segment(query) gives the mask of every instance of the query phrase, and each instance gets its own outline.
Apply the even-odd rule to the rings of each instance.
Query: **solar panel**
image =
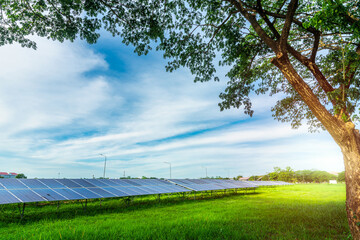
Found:
[[[86,197],[81,195],[81,194],[78,193],[73,191],[73,190],[65,188],[57,188],[52,190],[54,190],[54,191],[70,200],[77,200],[86,199]]]
[[[72,188],[71,190],[85,197],[85,199],[91,199],[98,198],[102,198],[102,196],[91,191],[85,188],[81,188],[82,187],[78,188]]]
[[[244,183],[240,181],[231,180],[211,179],[170,179],[169,181],[181,186],[191,189],[195,191],[201,191],[218,190],[229,189],[248,188],[252,188],[257,187],[256,185],[249,183]]]
[[[1,183],[5,188],[9,190],[10,189],[24,189],[24,188],[26,189],[27,187],[17,179],[1,179]]]
[[[21,201],[21,200],[17,198],[12,194],[6,190],[2,189],[0,191],[0,204],[18,203],[22,202]]]
[[[0,204],[36,202],[51,201],[76,200],[86,199],[119,197],[158,194],[182,192],[197,191],[219,190],[224,189],[247,188],[254,188],[258,186],[283,185],[289,185],[289,183],[278,181],[241,181],[231,180],[209,179],[172,179],[168,180],[152,179],[0,179]]]
[[[51,189],[47,188],[43,188],[45,189],[32,189],[32,190],[43,198],[47,200],[48,201],[56,201],[69,200],[55,191]]]
[[[23,202],[25,203],[28,202],[36,202],[47,201],[47,200],[43,198],[39,195],[33,191],[29,189],[10,189],[12,190],[7,190]]]
[[[39,179],[38,181],[42,183],[50,188],[65,188],[65,185],[62,184],[54,179]]]
[[[128,196],[130,195],[113,187],[103,187],[103,189],[113,194],[117,197],[121,197]]]
[[[80,185],[69,179],[59,179],[55,180],[66,186],[70,188],[81,188],[81,185]]]
[[[110,192],[103,188],[93,187],[95,188],[87,188],[91,191],[103,197],[104,198],[109,198],[116,197],[116,195],[111,193],[112,192]]]
[[[272,186],[287,185],[293,185],[290,183],[279,181],[246,181],[248,182],[258,186]]]

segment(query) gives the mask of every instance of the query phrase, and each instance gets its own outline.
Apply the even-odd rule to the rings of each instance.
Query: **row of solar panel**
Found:
[[[289,185],[293,185],[293,184],[281,181],[248,181],[249,183],[254,184],[258,186],[274,186]]]
[[[230,180],[208,179],[172,179],[168,180],[152,179],[0,179],[0,204],[33,202],[50,201],[77,200],[83,199],[104,198],[121,197],[143,195],[147,195],[196,191],[221,190],[226,189],[249,188],[255,188],[258,186],[267,184],[264,182],[250,182]],[[267,185],[284,185],[288,183],[280,183],[270,182]]]
[[[229,189],[248,188],[255,188],[258,186],[251,183],[243,181],[230,180],[210,179],[172,179],[168,180],[178,185],[180,185],[193,190],[196,191],[200,191],[219,190]]]
[[[0,204],[48,201],[78,200],[82,199],[105,198],[145,195],[182,192],[188,192],[189,190],[183,187],[175,185],[163,180],[151,179],[128,180],[110,179],[0,179]]]

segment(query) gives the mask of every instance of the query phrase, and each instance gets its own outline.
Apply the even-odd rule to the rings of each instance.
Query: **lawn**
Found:
[[[162,196],[160,203],[156,197],[135,198],[131,203],[118,199],[112,199],[101,202],[97,201],[89,202],[85,213],[80,203],[63,203],[57,211],[56,204],[48,205],[32,205],[26,207],[24,219],[20,220],[17,205],[9,205],[2,208],[0,218],[0,239],[145,239],[288,239],[348,239],[349,233],[346,216],[345,205],[345,185],[313,184],[256,189],[256,193],[220,195],[216,196],[208,194],[201,197],[199,193],[196,200],[190,195],[184,200],[179,196]]]

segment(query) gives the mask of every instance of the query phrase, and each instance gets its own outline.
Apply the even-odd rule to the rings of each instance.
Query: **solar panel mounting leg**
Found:
[[[20,219],[22,220],[24,216],[25,204],[24,202],[21,210],[21,204],[18,204],[18,206],[20,213]]]
[[[160,196],[162,195],[158,194],[158,202],[160,202]]]
[[[58,201],[57,204],[57,211],[59,209],[60,205],[60,201]]]
[[[82,201],[81,200],[81,204],[83,208],[84,212],[86,212],[87,204],[87,199],[85,199],[85,203],[84,205]]]
[[[194,200],[196,200],[196,192],[194,190]]]

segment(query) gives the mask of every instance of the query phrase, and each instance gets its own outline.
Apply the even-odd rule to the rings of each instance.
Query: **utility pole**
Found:
[[[171,175],[171,163],[169,162],[165,162],[163,163],[169,164],[170,168],[170,180],[172,178]]]
[[[202,168],[206,169],[205,170],[206,176],[206,178],[208,178],[207,171],[207,167],[202,166]]]
[[[104,157],[104,167],[103,178],[105,178],[106,165],[106,161],[107,159],[106,155],[102,154],[98,154]]]

